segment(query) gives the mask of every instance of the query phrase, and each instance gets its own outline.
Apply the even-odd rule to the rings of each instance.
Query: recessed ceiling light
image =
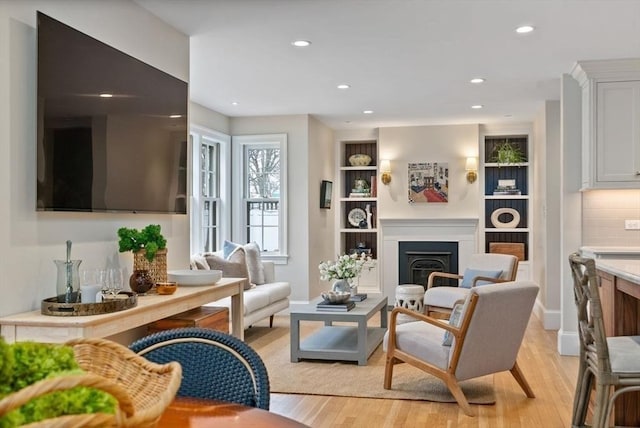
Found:
[[[511,117],[514,115],[510,114],[504,114],[504,117]]]
[[[291,44],[297,47],[308,47],[311,43],[310,41],[304,40],[297,40],[291,43]]]
[[[534,29],[534,27],[529,25],[525,25],[517,28],[516,31],[518,33],[523,34],[532,32]]]
[[[480,104],[476,105],[472,105],[471,108],[474,109],[482,109],[483,107],[483,105],[479,105]]]
[[[348,84],[341,84],[337,85],[337,88],[340,89],[349,89],[350,87],[350,85]]]
[[[343,123],[349,124],[352,122],[349,120],[347,120]]]
[[[477,77],[479,78],[474,78],[470,80],[470,83],[479,84],[485,82],[485,79],[483,78]]]
[[[363,113],[366,114],[372,114],[373,112],[373,110],[364,110]]]
[[[183,116],[179,114],[173,114],[168,117],[175,119],[176,118],[180,118]]]
[[[232,105],[237,106],[239,103],[236,101],[231,102]]]
[[[109,93],[103,93],[99,94],[100,97],[105,98],[109,98],[113,97],[113,94]]]

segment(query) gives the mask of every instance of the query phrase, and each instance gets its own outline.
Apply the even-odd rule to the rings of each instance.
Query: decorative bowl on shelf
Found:
[[[371,163],[372,159],[369,155],[363,154],[353,154],[355,155],[351,155],[348,159],[351,166],[367,166]]]
[[[176,282],[179,286],[187,286],[210,285],[214,284],[222,278],[222,270],[174,270],[167,272],[168,281]]]
[[[331,291],[321,292],[321,297],[327,301],[331,303],[343,303],[349,300],[351,296],[350,292]]]

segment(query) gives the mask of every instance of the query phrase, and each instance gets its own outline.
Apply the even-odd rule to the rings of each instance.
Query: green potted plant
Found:
[[[123,227],[118,230],[120,252],[132,251],[134,255],[133,270],[132,278],[130,280],[130,286],[133,278],[143,277],[149,275],[153,284],[167,281],[166,254],[166,240],[162,234],[160,225],[149,225],[141,230]],[[137,289],[140,292],[145,292],[146,290]],[[142,278],[145,283],[149,281]],[[144,287],[149,289],[148,284]]]
[[[498,145],[495,150],[495,155],[493,159],[498,165],[498,166],[503,165],[517,164],[521,163],[526,162],[524,154],[520,151],[519,147],[507,141]]]
[[[149,225],[141,230],[123,227],[118,229],[117,233],[119,237],[119,252],[131,251],[135,253],[144,250],[144,256],[149,262],[153,261],[158,251],[166,248],[166,240],[161,233],[161,225]]]

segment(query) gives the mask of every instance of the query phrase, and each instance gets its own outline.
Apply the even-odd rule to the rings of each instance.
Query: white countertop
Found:
[[[583,253],[590,253],[596,257],[601,256],[612,256],[619,255],[632,256],[636,256],[640,259],[640,246],[584,246],[579,249]]]
[[[596,268],[639,285],[640,285],[640,259],[636,260],[630,259],[595,259]]]

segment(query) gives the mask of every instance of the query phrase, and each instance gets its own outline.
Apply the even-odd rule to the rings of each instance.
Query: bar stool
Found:
[[[584,258],[575,252],[569,258],[574,285],[574,298],[577,309],[580,346],[579,370],[574,400],[572,419],[572,427],[584,427],[589,404],[591,390],[595,388],[595,405],[592,428],[604,428],[609,426],[609,418],[616,398],[621,394],[628,391],[640,391],[640,336],[626,336],[606,337],[594,259]]]
[[[422,285],[410,284],[401,284],[396,287],[396,293],[394,307],[402,307],[419,313],[423,313],[424,303],[424,296],[425,290]],[[397,319],[398,323],[403,323],[416,320],[404,314],[399,314]]]

